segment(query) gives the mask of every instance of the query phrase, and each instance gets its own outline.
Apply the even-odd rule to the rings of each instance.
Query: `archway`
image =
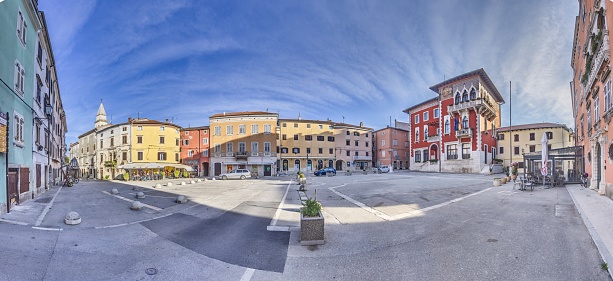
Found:
[[[430,147],[429,158],[431,160],[438,160],[438,146],[436,144],[432,144]]]
[[[597,142],[596,144],[595,151],[596,158],[595,165],[596,171],[595,175],[596,183],[595,189],[599,189],[599,184],[601,180],[602,159],[602,156],[600,143]]]
[[[341,160],[337,160],[336,165],[336,170],[338,171],[342,171],[343,169],[343,161]]]
[[[283,161],[283,169],[281,170],[286,171],[288,170],[288,161],[289,160],[285,159]]]
[[[317,162],[317,170],[321,170],[323,167],[323,160],[319,159]]]
[[[294,162],[294,170],[299,171],[300,169],[300,161],[301,160],[297,159]]]

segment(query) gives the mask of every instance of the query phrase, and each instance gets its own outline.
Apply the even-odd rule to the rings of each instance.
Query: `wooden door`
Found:
[[[14,168],[10,168],[8,174],[8,185],[9,203],[8,201],[9,208],[15,204],[19,204],[18,183],[18,172],[17,174],[18,169]]]

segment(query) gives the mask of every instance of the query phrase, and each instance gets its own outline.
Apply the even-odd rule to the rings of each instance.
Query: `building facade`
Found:
[[[429,88],[439,95],[403,111],[409,115],[410,132],[409,139],[411,150],[411,170],[449,172],[473,173],[486,172],[496,154],[496,139],[495,132],[500,126],[500,105],[505,102],[502,97],[483,68],[448,79]]]
[[[406,129],[395,127],[387,127],[373,132],[373,161],[375,167],[380,167],[386,165],[395,170],[409,169],[410,156],[409,135],[408,125]]]
[[[280,126],[281,142],[279,158],[283,172],[298,172],[296,171],[310,172],[327,167],[334,167],[334,154],[336,146],[334,128],[334,123],[330,121],[310,120],[299,119],[279,119]]]
[[[334,123],[334,136],[336,144],[335,159],[335,169],[338,171],[347,170],[351,171],[358,170],[368,170],[372,165],[372,135],[373,131],[372,128],[364,127],[361,122],[359,126],[343,123]]]
[[[57,148],[51,138],[56,124],[53,118],[55,113],[63,112],[61,102],[54,108],[54,98],[50,96],[55,90],[59,93],[51,48],[43,14],[38,10],[37,1],[31,0],[0,1],[0,65],[5,67],[0,68],[0,143],[0,171],[8,177],[8,184],[4,181],[0,181],[0,213],[8,212],[12,206],[37,197],[48,188],[54,179],[54,170],[51,161]],[[66,131],[66,124],[61,122],[58,131]],[[58,143],[63,143],[62,133],[56,139]]]
[[[181,146],[180,157],[181,163],[192,167],[195,174],[201,177],[208,177],[210,168],[209,161],[209,141],[210,137],[209,132],[209,126],[203,126],[199,127],[190,127],[181,129]]]
[[[579,14],[576,18],[574,35],[573,50],[571,57],[571,67],[573,71],[573,78],[570,84],[577,145],[583,147],[584,163],[584,170],[591,176],[590,188],[596,190],[602,195],[613,197],[613,168],[605,169],[613,159],[613,132],[608,130],[613,114],[613,102],[611,96],[611,39],[608,33],[609,27],[613,19],[613,2],[601,0],[579,0]]]
[[[168,172],[177,168],[180,161],[180,126],[167,122],[162,122],[145,118],[140,118],[136,119],[129,119],[131,134],[131,151],[129,164],[146,164],[144,165],[134,165],[135,169],[150,169],[150,172],[158,172],[163,169]]]
[[[574,135],[570,129],[564,124],[547,123],[537,123],[533,124],[516,125],[509,127],[502,127],[498,129],[497,142],[498,153],[497,158],[503,161],[504,167],[509,166],[513,162],[518,162],[518,172],[523,174],[525,166],[523,155],[529,153],[540,152],[543,148],[541,142],[543,134],[546,134],[548,141],[548,150],[561,148],[570,147],[575,145]],[[572,178],[576,178],[576,172],[569,172],[575,170],[575,167],[567,167],[559,166],[563,170],[567,179]],[[532,168],[540,172],[540,165]],[[572,177],[569,173],[573,173]]]
[[[210,168],[209,175],[216,176],[224,172],[237,169],[247,169],[256,175],[270,176],[277,168],[277,159],[274,147],[279,141],[279,133],[277,132],[278,114],[275,113],[257,112],[239,112],[215,114],[209,118],[210,124],[210,140],[213,151],[210,155]]]

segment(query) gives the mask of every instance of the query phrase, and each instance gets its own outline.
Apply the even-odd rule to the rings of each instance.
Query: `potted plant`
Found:
[[[310,198],[305,201],[304,205],[301,209],[300,226],[300,245],[320,245],[324,244],[324,219],[321,213],[322,207],[320,203],[315,199]]]
[[[490,165],[489,170],[489,175],[492,175],[492,168]]]
[[[174,178],[179,178],[179,174],[180,174],[179,170],[175,169],[173,173],[174,174]]]
[[[513,162],[512,164],[511,162],[511,178],[512,180],[516,180],[518,172],[518,164],[517,162]]]
[[[501,186],[501,178],[494,178],[493,181],[493,186]]]
[[[129,177],[129,176],[128,172],[124,172],[123,175],[123,177],[124,181],[128,181]]]
[[[345,172],[345,176],[346,175],[350,176],[352,174],[350,170],[346,170]]]

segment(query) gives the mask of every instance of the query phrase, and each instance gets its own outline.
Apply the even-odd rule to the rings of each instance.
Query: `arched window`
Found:
[[[469,100],[468,92],[465,90],[462,95],[462,101],[465,102]]]
[[[446,120],[445,121],[444,128],[444,132],[447,133],[451,132],[450,131],[450,123],[448,119]]]
[[[459,104],[461,102],[461,98],[459,93],[458,92],[455,96],[455,104]]]
[[[471,89],[470,95],[470,99],[472,100],[476,99],[476,91],[473,87],[473,89]]]
[[[428,136],[428,127],[427,127],[425,128],[424,129],[424,138],[422,139],[426,140]]]
[[[438,146],[435,144],[430,147],[430,158],[431,160],[435,160],[438,159]]]
[[[469,127],[468,117],[466,115],[463,119],[462,124],[462,129],[465,129]]]

